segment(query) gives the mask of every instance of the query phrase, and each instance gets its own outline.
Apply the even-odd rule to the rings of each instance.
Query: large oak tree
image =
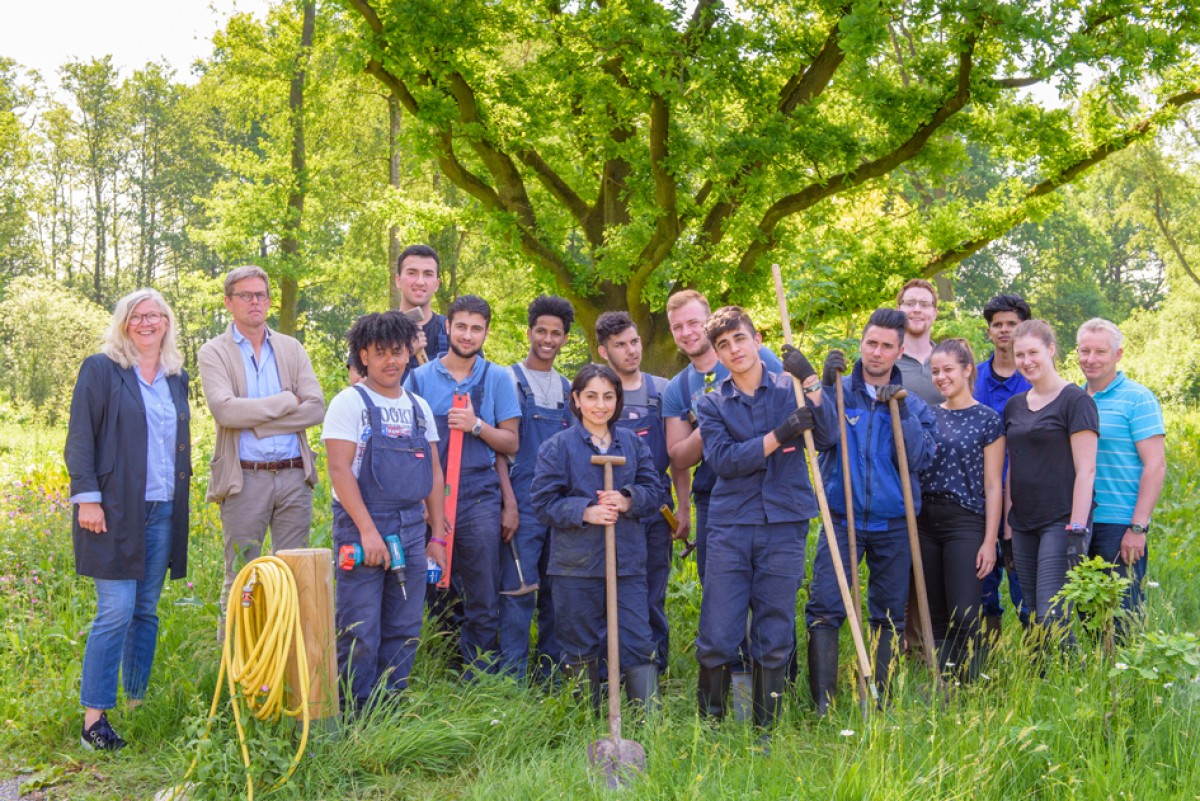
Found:
[[[483,204],[497,229],[574,303],[586,328],[606,308],[629,308],[659,363],[670,357],[670,341],[660,309],[670,290],[694,285],[715,300],[752,297],[772,259],[788,264],[794,287],[837,286],[819,299],[818,316],[873,303],[903,276],[937,275],[1043,209],[1047,194],[1153,130],[1200,95],[1193,49],[1200,31],[1200,10],[1190,1],[1069,0],[1049,4],[987,0],[667,2],[652,0],[462,0],[450,7],[434,0],[341,0],[361,21],[362,66],[384,84],[414,121],[410,128],[447,178]],[[983,175],[970,169],[973,152],[1006,166]]]

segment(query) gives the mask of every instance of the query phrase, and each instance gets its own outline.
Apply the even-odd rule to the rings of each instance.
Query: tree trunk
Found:
[[[283,257],[279,319],[279,331],[294,336],[297,329],[298,305],[298,274],[301,264],[300,242],[307,185],[304,128],[304,92],[306,68],[312,47],[315,23],[315,0],[302,0],[303,17],[300,48],[290,86],[289,103],[292,132],[292,181],[280,250]]]
[[[401,110],[398,102],[393,94],[388,94],[389,130],[389,184],[393,191],[400,191],[400,154],[398,141],[401,131]],[[393,224],[389,229],[387,264],[386,272],[389,290],[390,308],[398,309],[401,302],[401,294],[394,278],[398,270],[398,259],[401,248],[399,240],[399,224]]]

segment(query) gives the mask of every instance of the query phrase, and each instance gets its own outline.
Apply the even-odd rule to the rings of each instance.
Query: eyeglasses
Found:
[[[235,292],[230,295],[245,303],[249,303],[256,301],[260,303],[266,303],[269,299],[269,294],[266,292]]]
[[[164,319],[164,315],[157,312],[142,314],[133,314],[128,318],[129,324],[135,326],[143,324],[156,325]]]
[[[915,300],[903,300],[900,305],[901,308],[916,308],[928,310],[933,308],[937,305],[931,301]]]

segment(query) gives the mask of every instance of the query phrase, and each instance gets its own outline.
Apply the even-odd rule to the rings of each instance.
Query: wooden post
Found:
[[[340,710],[337,686],[336,633],[334,621],[333,560],[331,550],[326,548],[308,548],[279,551],[275,555],[287,565],[293,574],[297,587],[300,624],[302,629],[309,671],[309,676],[300,676],[298,672],[295,645],[289,654],[287,667],[288,707],[295,709],[300,703],[299,688],[302,682],[307,682],[308,688],[310,719],[337,718]]]

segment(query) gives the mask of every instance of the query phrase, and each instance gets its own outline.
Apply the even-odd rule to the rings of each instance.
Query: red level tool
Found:
[[[463,441],[463,430],[451,428],[449,432],[449,440],[445,470],[445,491],[444,516],[446,523],[445,547],[446,555],[446,564],[441,580],[437,583],[438,588],[445,589],[450,586],[451,568],[456,520]],[[469,403],[467,394],[455,393],[452,400],[452,409],[465,409]]]

